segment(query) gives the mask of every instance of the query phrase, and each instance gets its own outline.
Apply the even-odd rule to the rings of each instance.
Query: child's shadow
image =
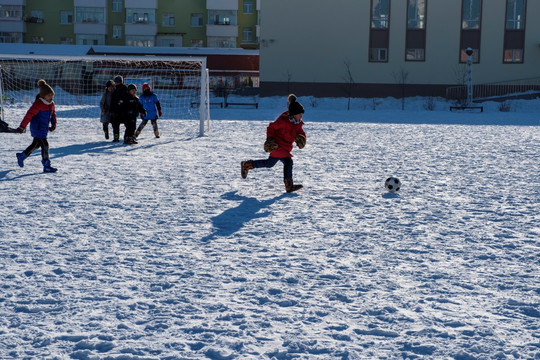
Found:
[[[211,220],[215,230],[210,234],[202,238],[200,241],[207,242],[218,236],[222,236],[225,237],[233,234],[241,229],[244,225],[246,223],[253,219],[266,217],[272,213],[268,210],[262,211],[277,201],[292,194],[285,193],[271,199],[261,201],[254,198],[238,195],[236,191],[231,191],[220,196],[225,200],[241,201],[237,206],[226,210],[220,214],[215,216]]]

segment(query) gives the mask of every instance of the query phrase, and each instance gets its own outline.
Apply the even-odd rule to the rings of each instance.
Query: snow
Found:
[[[73,108],[59,108],[58,130],[49,135],[52,165],[60,169],[54,174],[42,174],[39,149],[19,169],[15,155],[31,144],[30,134],[2,134],[0,170],[3,215],[0,225],[0,359],[412,359],[540,359],[539,204],[540,135],[539,124],[540,100],[513,100],[510,112],[498,112],[499,103],[484,103],[484,112],[450,112],[448,103],[435,98],[435,111],[424,110],[427,99],[408,99],[402,112],[400,99],[356,99],[347,112],[347,99],[298,98],[305,105],[306,148],[294,150],[294,180],[305,187],[293,195],[284,192],[281,163],[272,169],[253,169],[245,180],[240,177],[239,161],[267,157],[262,149],[267,125],[285,108],[285,98],[259,98],[259,108],[212,108],[211,132],[199,138],[197,120],[160,119],[162,138],[154,139],[150,124],[142,132],[139,145],[129,147],[104,140],[98,118],[66,118]],[[382,183],[392,174],[404,183],[398,194],[387,194]],[[14,107],[5,120],[17,127],[28,106]]]

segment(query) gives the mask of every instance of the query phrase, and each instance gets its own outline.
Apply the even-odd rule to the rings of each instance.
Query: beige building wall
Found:
[[[412,90],[411,95],[436,92],[432,95],[441,95],[445,88],[459,83],[459,72],[463,73],[465,65],[459,62],[461,25],[461,0],[427,0],[426,46],[425,61],[417,62],[405,61],[405,41],[407,2],[403,0],[391,0],[388,61],[384,63],[369,62],[370,0],[274,0],[261,2],[261,31],[260,54],[261,92],[262,96],[282,94],[297,89],[316,95],[339,96],[346,74],[345,62],[349,62],[354,81],[361,87],[371,83],[372,94],[378,96],[391,86],[396,89],[396,75],[404,71],[408,73],[407,82]],[[540,77],[540,0],[528,0],[525,37],[524,64],[503,64],[503,49],[505,25],[506,0],[483,0],[482,13],[480,64],[473,64],[473,79],[475,83],[495,82],[525,78]]]

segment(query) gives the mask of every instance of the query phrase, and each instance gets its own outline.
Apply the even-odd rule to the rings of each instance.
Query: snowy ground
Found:
[[[284,99],[261,99],[260,108],[212,109],[212,132],[199,138],[197,121],[161,119],[162,139],[154,139],[148,126],[136,146],[117,145],[103,139],[97,119],[63,117],[60,109],[57,131],[49,136],[52,164],[60,169],[56,174],[42,174],[39,150],[19,169],[15,155],[31,143],[30,135],[1,134],[0,153],[0,187],[3,214],[0,224],[0,359],[416,359],[540,359],[540,186],[538,180],[540,165],[539,100],[512,102],[512,112],[498,112],[498,103],[489,103],[483,113],[451,113],[445,103],[437,102],[435,111],[423,111],[424,99],[410,100],[402,112],[399,101],[356,100],[349,112],[343,99],[300,99],[306,107],[305,122],[308,144],[304,150],[294,149],[294,179],[306,187],[293,195],[284,192],[281,163],[271,170],[255,169],[244,181],[239,174],[239,160],[267,157],[262,149],[266,127],[284,108]],[[401,178],[404,186],[398,195],[386,194],[381,183],[389,174]],[[11,125],[17,125],[22,117],[6,118]]]

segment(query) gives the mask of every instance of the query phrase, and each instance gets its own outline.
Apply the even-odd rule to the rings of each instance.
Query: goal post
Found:
[[[57,112],[63,111],[64,117],[89,117],[98,119],[100,115],[99,103],[105,91],[105,83],[118,75],[122,76],[126,85],[132,83],[137,86],[138,95],[141,95],[143,83],[148,83],[160,100],[164,120],[170,119],[193,120],[199,122],[199,136],[204,135],[209,129],[210,112],[209,89],[209,82],[206,57],[174,56],[111,56],[95,55],[75,56],[51,55],[47,56],[27,55],[9,55],[1,54],[0,59],[0,92],[3,118],[11,110],[29,106],[34,100],[37,93],[37,80],[43,79],[54,88]]]

